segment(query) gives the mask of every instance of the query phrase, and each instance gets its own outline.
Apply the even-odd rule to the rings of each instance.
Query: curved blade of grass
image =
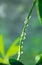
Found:
[[[0,34],[0,52],[4,58],[4,44],[3,39],[3,35]]]
[[[6,54],[6,57],[9,57],[14,55],[17,54],[19,46],[18,47],[19,40],[20,42],[20,37],[18,37],[12,44],[8,50]]]
[[[37,0],[37,9],[38,17],[42,25],[42,0]]]

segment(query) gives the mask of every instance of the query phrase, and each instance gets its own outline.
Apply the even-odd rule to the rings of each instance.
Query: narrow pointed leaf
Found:
[[[4,58],[4,46],[3,37],[4,36],[0,35],[0,52]]]
[[[8,51],[6,56],[9,57],[15,55],[18,51],[18,47],[20,46],[14,46],[16,45],[12,46],[11,47]]]
[[[20,40],[20,38],[17,38],[12,44],[8,50],[6,54],[6,57],[9,57],[14,55],[17,54],[19,46],[18,45],[18,44]]]

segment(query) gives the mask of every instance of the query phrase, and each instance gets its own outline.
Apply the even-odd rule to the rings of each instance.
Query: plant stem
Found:
[[[28,22],[30,18],[31,14],[36,3],[36,0],[34,0],[33,4],[29,12],[28,16],[27,16],[25,21],[24,24],[23,30],[20,38],[20,44],[18,56],[18,60],[22,59],[21,58],[21,54],[24,52],[22,52],[23,42],[25,39],[26,31],[28,24]]]

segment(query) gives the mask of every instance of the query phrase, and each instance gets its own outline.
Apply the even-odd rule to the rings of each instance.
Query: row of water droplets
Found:
[[[33,4],[29,12],[29,13],[24,22],[24,26],[23,29],[20,40],[20,44],[18,54],[17,60],[20,60],[21,58],[22,53],[23,55],[23,43],[26,38],[26,30],[28,26],[28,21],[30,20],[32,11],[36,3],[36,0],[34,0]]]
[[[20,43],[21,43],[19,47],[18,56],[17,60],[19,60],[21,55],[23,54],[23,42],[26,38],[26,30],[28,26],[28,21],[31,17],[30,15],[29,19],[26,18],[25,22],[24,20],[24,26],[21,36]]]

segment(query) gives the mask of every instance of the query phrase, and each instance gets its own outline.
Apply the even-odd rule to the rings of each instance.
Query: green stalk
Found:
[[[17,60],[20,60],[21,58],[21,56],[23,52],[22,53],[23,42],[25,39],[26,31],[28,26],[28,22],[30,18],[31,14],[36,3],[36,0],[34,0],[33,4],[29,12],[28,16],[27,16],[25,21],[24,24],[23,30],[20,38],[20,44],[18,56]]]

